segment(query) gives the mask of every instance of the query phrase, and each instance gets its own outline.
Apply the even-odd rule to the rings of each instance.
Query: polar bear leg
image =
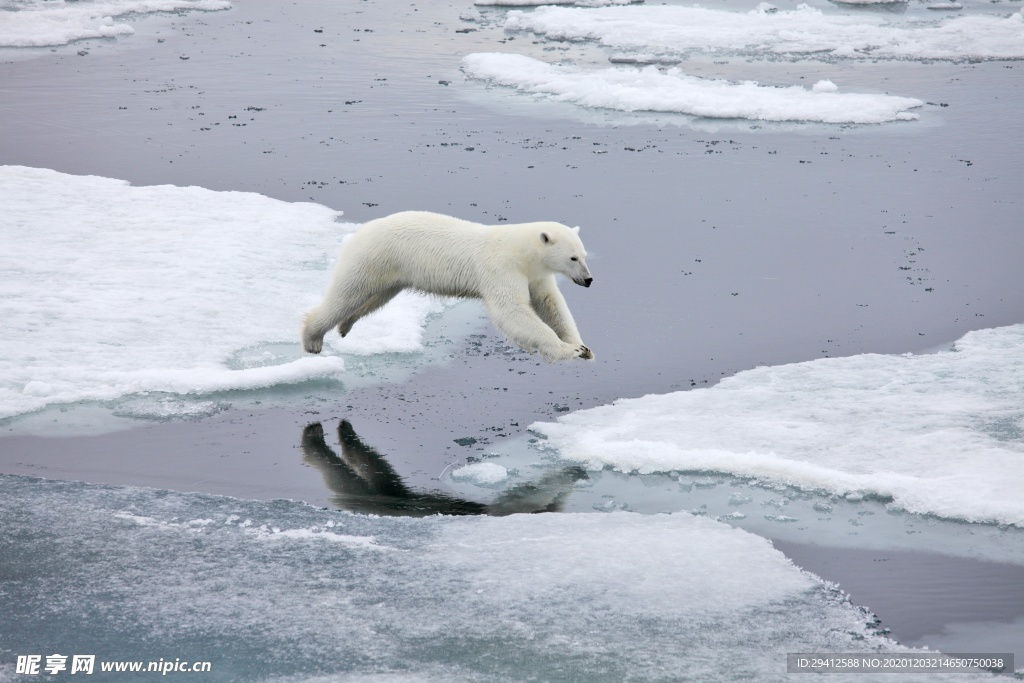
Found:
[[[567,343],[577,345],[582,344],[582,340],[570,311],[563,296],[559,290],[554,276],[552,276],[531,288],[531,306],[543,322],[549,326],[561,340]]]
[[[369,296],[356,306],[354,312],[343,316],[338,324],[338,331],[341,337],[345,337],[357,320],[383,307],[401,291],[403,287],[392,287],[392,288],[374,293]]]
[[[528,294],[524,292],[520,295],[514,292],[502,291],[486,296],[483,300],[496,327],[512,341],[524,349],[530,351],[537,350],[548,361],[566,360],[578,357],[589,357],[590,352],[582,343],[572,344],[562,341],[558,336],[537,314],[530,306]]]
[[[381,290],[367,291],[356,282],[345,279],[333,283],[320,306],[306,313],[302,335],[304,349],[311,353],[319,353],[322,349],[323,336],[333,327],[338,326],[339,333],[344,337],[358,319],[382,307],[401,291],[402,287],[393,285]]]
[[[329,321],[325,323],[325,318],[318,307],[306,313],[302,331],[302,344],[305,352],[317,354],[321,352],[323,343],[323,338],[326,333],[333,325]]]

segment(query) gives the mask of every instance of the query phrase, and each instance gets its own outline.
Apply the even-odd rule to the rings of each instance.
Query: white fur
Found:
[[[322,304],[306,314],[302,337],[306,352],[320,353],[324,334],[335,326],[344,337],[358,319],[378,309],[405,288],[446,296],[481,298],[497,328],[526,351],[538,351],[549,361],[594,357],[581,339],[572,316],[556,284],[555,273],[562,273],[578,284],[588,287],[592,278],[585,263],[586,252],[575,228],[552,222],[488,226],[430,212],[403,212],[368,222],[357,231],[342,250]]]

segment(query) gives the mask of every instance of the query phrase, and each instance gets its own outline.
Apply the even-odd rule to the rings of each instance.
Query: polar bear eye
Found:
[[[576,256],[572,256],[570,260],[576,262],[574,261],[578,261],[578,258]]]

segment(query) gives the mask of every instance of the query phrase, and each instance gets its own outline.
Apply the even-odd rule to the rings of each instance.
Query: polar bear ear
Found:
[[[547,232],[542,232],[540,236],[542,241],[544,244],[548,244],[552,241]]]
[[[577,226],[573,228],[572,227],[572,231],[577,234],[579,233],[581,227]]]

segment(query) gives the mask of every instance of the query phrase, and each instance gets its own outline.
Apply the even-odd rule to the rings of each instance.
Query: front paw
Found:
[[[577,350],[577,357],[586,360],[594,360],[595,357],[592,351],[586,346],[581,344]]]

